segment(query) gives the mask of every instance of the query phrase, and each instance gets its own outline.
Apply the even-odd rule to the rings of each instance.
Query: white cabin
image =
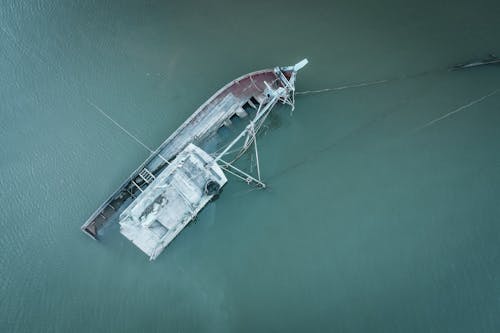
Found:
[[[227,180],[222,170],[210,155],[195,145],[189,144],[154,180],[134,201],[131,205],[122,212],[119,218],[120,232],[150,257],[153,261],[177,235],[220,190]]]

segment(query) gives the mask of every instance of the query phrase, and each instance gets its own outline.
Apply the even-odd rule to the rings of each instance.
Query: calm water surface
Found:
[[[322,2],[298,1],[242,2],[227,1],[5,1],[0,4],[0,332],[9,332],[417,332],[500,332],[500,92],[461,108],[500,88],[500,66],[459,72],[442,70],[451,65],[500,51],[500,5],[498,1],[329,1]],[[213,92],[233,78],[256,69],[292,64],[307,56],[311,64],[300,73],[297,90],[311,90],[370,81],[395,79],[378,85],[298,97],[293,117],[287,108],[280,109],[260,143],[262,171],[271,188],[265,191],[249,191],[245,185],[232,180],[218,201],[204,210],[196,223],[187,228],[153,264],[118,232],[116,226],[110,227],[101,243],[92,241],[78,229],[88,216],[149,153],[89,106],[89,101],[98,105],[151,147],[156,147]],[[425,126],[430,122],[458,109],[450,116]]]

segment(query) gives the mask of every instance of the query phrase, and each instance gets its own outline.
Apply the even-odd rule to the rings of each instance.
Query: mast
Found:
[[[308,63],[308,59],[304,59],[295,65],[281,68],[276,66],[274,72],[284,86],[274,89],[266,82],[264,82],[266,86],[264,93],[271,98],[264,107],[260,106],[255,116],[246,127],[237,137],[230,142],[220,154],[215,157],[214,163],[220,163],[220,166],[226,171],[243,180],[249,184],[253,182],[264,189],[267,186],[262,182],[261,177],[260,163],[259,158],[256,137],[262,123],[278,101],[291,106],[293,111],[294,107],[295,81],[297,71],[304,67]],[[222,158],[244,137],[246,138],[239,156],[247,150],[253,142],[254,146],[254,152],[256,161],[257,179],[240,169],[236,167],[232,163],[224,161]],[[282,71],[292,71],[289,79],[286,78]]]

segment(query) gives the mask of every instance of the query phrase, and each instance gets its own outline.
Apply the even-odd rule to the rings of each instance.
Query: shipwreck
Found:
[[[227,84],[206,101],[131,174],[88,219],[80,228],[83,232],[94,239],[98,239],[103,227],[108,223],[119,223],[121,233],[145,253],[153,261],[168,245],[197,215],[209,202],[218,197],[222,188],[227,182],[226,173],[236,177],[251,185],[263,188],[267,187],[261,178],[256,138],[267,117],[277,104],[285,104],[294,108],[295,84],[297,72],[309,62],[305,59],[293,66],[279,67],[253,72],[240,77]],[[235,162],[248,150],[252,150],[256,167],[254,175],[235,166]],[[230,138],[220,138],[216,135],[224,126],[229,126],[235,117],[245,120],[243,128]]]

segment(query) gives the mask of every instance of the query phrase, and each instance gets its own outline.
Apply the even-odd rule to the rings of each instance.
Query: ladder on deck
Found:
[[[149,185],[150,184],[154,181],[155,177],[153,173],[149,170],[147,168],[143,168],[138,174],[138,175],[144,182],[144,183]],[[134,180],[132,178],[131,182],[141,193],[144,192],[143,188]],[[132,196],[133,196],[133,194],[129,192]]]
[[[155,178],[155,176],[146,168],[145,168],[141,170],[138,175],[148,184],[150,184]]]

